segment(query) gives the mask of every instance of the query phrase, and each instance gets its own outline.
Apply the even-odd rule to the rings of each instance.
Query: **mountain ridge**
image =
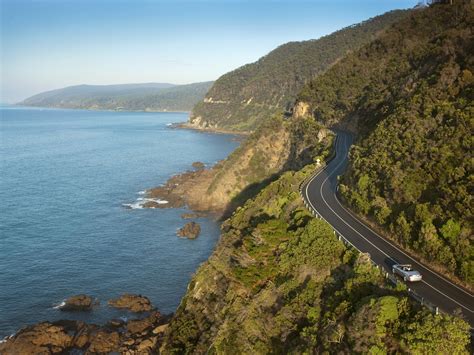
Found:
[[[318,163],[303,163],[303,167],[284,172],[241,206],[223,224],[221,237],[214,252],[195,274],[181,303],[166,332],[161,351],[169,353],[225,354],[230,353],[418,353],[470,353],[470,325],[458,315],[434,314],[408,295],[409,284],[388,282],[381,270],[372,265],[369,255],[344,247],[328,224],[312,216],[302,203],[299,192],[300,185],[318,169]],[[433,186],[423,196],[430,196],[434,189],[444,190],[450,180],[465,195],[469,188],[463,179],[471,173],[465,148],[472,126],[472,86],[474,82],[469,57],[472,46],[472,10],[440,4],[417,10],[374,41],[342,59],[303,90],[291,118],[285,118],[285,123],[304,122],[320,127],[345,126],[358,133],[358,140],[350,155],[351,167],[342,180],[341,193],[351,207],[369,214],[392,232],[401,232],[401,237],[416,242],[415,237],[419,232],[421,247],[429,246],[428,252],[437,258],[439,251],[451,263],[451,256],[444,248],[458,245],[454,250],[461,259],[454,262],[459,275],[468,281],[471,243],[465,230],[469,222],[454,220],[439,207],[429,205],[424,201],[418,206],[402,205],[411,215],[399,216],[400,208],[392,205],[390,185],[382,178],[407,172],[423,177],[421,181]],[[440,172],[437,161],[447,165],[449,174],[441,174],[441,180],[433,181],[427,171]],[[435,144],[443,136],[454,155],[442,153],[446,147]],[[411,197],[417,197],[419,180],[410,178],[416,185],[407,189]],[[465,158],[460,169],[450,169],[452,165]],[[400,137],[407,139],[407,146],[400,148]],[[390,159],[398,154],[401,165]],[[471,200],[454,199],[462,204]],[[423,162],[417,165],[416,158]]]
[[[318,39],[295,42],[289,42],[281,45],[253,63],[247,64],[228,73],[216,80],[204,99],[196,104],[190,117],[189,123],[197,128],[226,129],[241,131],[250,131],[255,130],[261,121],[277,113],[290,110],[298,93],[306,83],[326,70],[349,51],[354,50],[373,39],[383,30],[410,12],[410,10],[395,10],[390,12],[350,26]]]
[[[17,104],[27,106],[84,109],[124,110],[141,111],[190,111],[194,104],[203,98],[212,82],[202,82],[189,84],[179,85],[167,83],[139,83],[104,85],[76,85],[44,92],[34,95]]]

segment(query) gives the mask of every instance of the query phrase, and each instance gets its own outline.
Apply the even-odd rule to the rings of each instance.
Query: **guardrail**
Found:
[[[311,213],[315,217],[323,220],[330,225],[330,223],[323,217],[309,204],[303,191],[303,189],[314,176],[320,173],[336,155],[336,147],[338,136],[336,136],[331,154],[323,165],[309,176],[309,177],[302,181],[299,186],[299,192],[305,206]],[[432,312],[436,314],[443,313],[447,313],[439,309],[439,307],[426,300],[415,292],[409,288],[407,288],[407,292],[411,298],[421,303],[421,305],[427,307]],[[383,267],[377,264],[371,259],[369,253],[369,258],[373,266],[382,271],[387,279],[395,285],[402,284],[406,286],[406,284],[402,283],[396,276],[392,274]],[[345,245],[353,248],[362,254],[368,254],[361,251],[347,239],[336,229],[332,227],[334,233],[340,241],[342,241]]]

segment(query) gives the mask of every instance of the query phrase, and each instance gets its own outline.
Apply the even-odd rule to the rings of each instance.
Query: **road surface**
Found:
[[[311,178],[302,188],[303,196],[309,206],[332,226],[336,232],[362,252],[369,253],[372,260],[386,271],[391,273],[392,265],[397,263],[404,264],[410,264],[423,275],[422,282],[407,283],[407,286],[426,301],[438,307],[443,311],[451,313],[457,310],[461,312],[464,318],[474,327],[474,297],[472,293],[448,280],[433,270],[417,261],[401,249],[379,235],[359,220],[341,204],[336,194],[337,188],[337,177],[343,173],[346,168],[348,160],[347,155],[353,139],[351,134],[343,131],[337,131],[336,147],[335,156],[326,167]]]

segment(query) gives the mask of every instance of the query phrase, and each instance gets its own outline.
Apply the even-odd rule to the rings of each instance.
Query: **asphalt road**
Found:
[[[426,301],[438,307],[442,311],[452,313],[456,311],[461,312],[464,318],[474,327],[474,295],[463,288],[456,285],[428,267],[422,264],[395,245],[379,235],[359,220],[341,204],[336,195],[337,187],[337,177],[343,173],[346,168],[348,160],[347,155],[353,139],[349,133],[342,131],[337,131],[336,150],[335,156],[325,168],[311,178],[302,188],[303,196],[308,204],[341,235],[359,250],[370,254],[372,260],[386,271],[391,273],[393,263],[410,264],[422,274],[423,280],[419,282],[407,283],[407,286]]]

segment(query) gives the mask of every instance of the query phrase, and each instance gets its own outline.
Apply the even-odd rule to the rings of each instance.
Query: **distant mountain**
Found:
[[[357,49],[377,37],[381,31],[405,16],[409,11],[396,10],[373,18],[356,25],[353,25],[316,40],[287,43],[277,48],[254,63],[246,65],[224,75],[217,80],[207,94],[204,100],[198,103],[192,112],[190,123],[199,128],[217,128],[244,131],[254,130],[262,120],[277,112],[290,109],[293,105],[296,96],[306,83],[324,72],[332,65],[349,52]]]
[[[120,110],[143,111],[190,111],[195,104],[204,98],[205,94],[211,86],[213,82],[204,82],[185,85],[176,85],[165,83],[124,84],[116,85],[81,85],[68,87],[41,93],[26,99],[18,104],[28,106],[86,109]]]

